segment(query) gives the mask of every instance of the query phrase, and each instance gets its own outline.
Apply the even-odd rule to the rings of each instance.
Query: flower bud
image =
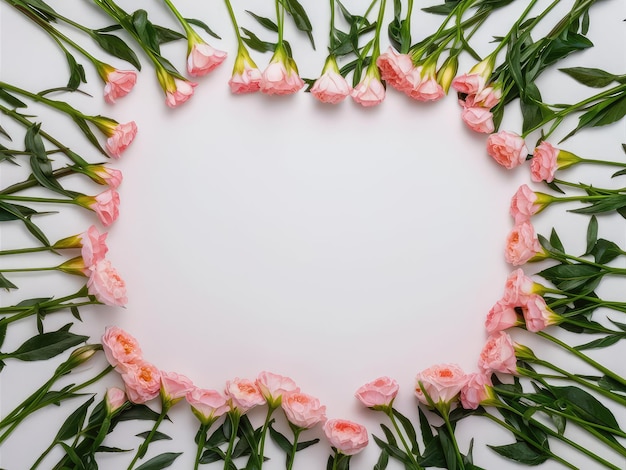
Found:
[[[66,374],[75,368],[91,359],[97,351],[102,350],[102,346],[99,344],[87,344],[76,349],[70,354],[69,358],[56,369],[56,374]]]
[[[441,86],[446,94],[448,93],[451,84],[455,77],[458,70],[458,59],[456,55],[452,55],[446,59],[437,73],[437,81]]]

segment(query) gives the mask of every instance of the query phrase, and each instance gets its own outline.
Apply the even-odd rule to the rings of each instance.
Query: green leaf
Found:
[[[570,68],[563,68],[558,70],[568,75],[578,82],[590,87],[601,88],[606,86],[616,80],[617,76],[596,68],[574,67]]]
[[[150,49],[160,55],[160,42],[153,24],[148,19],[148,15],[146,11],[142,9],[139,9],[132,14],[132,24],[141,41]]]
[[[566,135],[561,141],[562,142],[572,136],[580,130],[587,127],[597,127],[613,123],[621,119],[626,113],[626,94],[622,94],[611,97],[604,100],[589,107],[585,113],[579,117],[579,122],[576,128]]]
[[[389,454],[384,450],[382,450],[380,455],[373,469],[374,470],[384,470],[387,468],[389,460]]]
[[[626,393],[626,386],[615,380],[607,376],[603,376],[597,382],[600,387],[606,390],[615,391]]]
[[[419,455],[419,446],[417,440],[417,435],[414,427],[410,420],[396,409],[392,408],[392,411],[394,415],[400,422],[408,438],[411,445],[411,450],[414,455]]]
[[[213,447],[204,451],[200,459],[199,464],[207,464],[219,461],[225,459],[225,453],[218,447]]]
[[[93,31],[92,37],[97,44],[104,50],[110,54],[133,65],[137,70],[141,70],[141,64],[136,54],[123,40],[116,36],[97,31]]]
[[[429,441],[424,450],[422,457],[418,458],[418,462],[421,466],[426,468],[429,467],[448,468],[445,466],[447,466],[445,458],[444,453],[439,436],[435,436],[432,440]]]
[[[433,441],[434,437],[433,433],[427,418],[423,411],[421,407],[418,407],[420,427],[422,438],[425,446],[429,445],[431,441]]]
[[[65,351],[70,348],[85,342],[90,337],[75,334],[65,330],[66,326],[56,331],[37,335],[27,340],[17,349],[14,352],[3,355],[6,357],[10,357],[17,360],[30,361],[46,360],[55,356]]]
[[[134,405],[125,410],[116,417],[117,421],[142,420],[147,420],[156,421],[160,414],[154,411],[147,406],[142,404],[137,404],[139,405]]]
[[[241,29],[244,35],[242,39],[246,44],[248,46],[252,49],[263,53],[268,52],[273,52],[276,46],[275,43],[266,42],[259,39],[255,34],[248,30],[242,27]]]
[[[597,349],[607,347],[612,345],[618,342],[618,341],[624,337],[621,335],[607,335],[606,337],[600,338],[581,345],[575,346],[575,350],[581,351],[591,349]]]
[[[270,436],[272,439],[285,453],[288,459],[292,458],[291,457],[292,451],[292,443],[282,434],[274,429],[272,425],[269,426]]]
[[[171,42],[178,40],[185,39],[184,35],[180,33],[164,27],[157,25],[153,25],[154,30],[156,34],[157,42],[158,40],[159,45]]]
[[[561,253],[565,253],[565,250],[563,245],[555,229],[552,229],[551,232],[550,239],[550,243],[552,247]]]
[[[10,106],[14,108],[25,108],[27,107],[26,103],[25,103],[14,96],[0,87],[0,100],[6,102]]]
[[[136,468],[136,470],[160,470],[168,467],[183,453],[173,453],[164,453],[154,457],[147,461],[143,464]]]
[[[11,289],[17,289],[18,287],[10,281],[1,273],[0,274],[0,288],[6,289],[7,291]]]
[[[586,248],[585,255],[591,254],[592,251],[597,241],[598,229],[598,223],[595,215],[590,218],[590,220],[587,229],[587,238],[586,236],[587,243]]]
[[[411,461],[407,454],[396,446],[390,444],[377,437],[376,435],[372,435],[375,442],[381,449],[385,451],[393,458],[407,465],[411,465]]]
[[[7,329],[8,327],[8,323],[4,322],[3,321],[5,317],[1,317],[3,318],[0,318],[0,346],[1,348],[6,338]]]
[[[0,206],[0,222],[17,220],[21,220],[21,217],[16,214],[20,214],[24,216],[29,216],[39,214],[37,211],[28,207],[14,204],[8,204],[16,210],[10,212]]]
[[[571,210],[568,212],[584,214],[592,214],[608,212],[622,208],[626,206],[626,194],[614,194],[600,199],[585,207]],[[624,103],[626,106],[626,101]]]
[[[546,461],[549,457],[545,452],[541,452],[531,447],[525,442],[516,442],[518,443],[500,446],[495,446],[487,445],[500,455],[508,459],[516,461],[524,464],[533,466],[538,465]]]
[[[296,445],[296,451],[298,452],[318,443],[320,441],[319,437],[311,440],[300,442]]]
[[[572,386],[566,386],[564,387],[551,387],[551,391],[558,398],[569,405],[567,410],[574,411],[575,415],[587,421],[603,425],[619,431],[619,425],[612,412],[591,394],[579,388]]]
[[[590,254],[593,254],[596,263],[602,264],[606,264],[608,263],[617,257],[623,254],[623,252],[618,245],[611,241],[603,239],[599,239]]]
[[[561,36],[550,41],[548,45],[542,53],[542,60],[545,65],[550,65],[566,57],[572,53],[578,51],[593,47],[593,43],[584,36],[577,33],[565,31]]]
[[[252,16],[259,24],[265,28],[273,32],[278,32],[278,27],[275,22],[270,19],[266,17],[262,17],[248,10],[245,10],[248,14]]]
[[[537,274],[552,282],[561,290],[575,290],[577,291],[586,289],[593,290],[601,278],[605,274],[600,268],[584,264],[561,264],[545,269]]]
[[[308,16],[302,5],[296,0],[278,0],[284,5],[286,10],[292,17],[297,28],[298,29],[306,33],[308,37],[313,49],[315,49],[314,39],[312,33],[312,25]]]
[[[152,441],[165,440],[171,440],[173,439],[169,436],[161,432],[157,431],[156,431],[152,437]],[[146,439],[150,433],[150,431],[146,431],[138,434],[135,435],[143,439]]]
[[[67,87],[72,90],[76,90],[82,82],[87,83],[85,74],[83,66],[77,62],[73,55],[68,51],[65,47],[61,46],[66,58],[70,72],[70,76],[68,80]]]
[[[208,25],[200,20],[192,18],[186,18],[185,20],[190,24],[200,27],[202,29],[208,34],[213,37],[217,39],[221,39],[221,37],[214,32]]]
[[[55,442],[65,441],[75,436],[80,432],[89,408],[94,401],[94,397],[93,396],[74,411],[64,422],[54,439]]]
[[[25,150],[31,152],[30,163],[33,176],[41,186],[68,197],[72,197],[72,195],[62,187],[54,177],[51,163],[46,153],[45,147],[41,135],[39,134],[40,128],[40,124],[34,124],[27,129],[25,136]]]

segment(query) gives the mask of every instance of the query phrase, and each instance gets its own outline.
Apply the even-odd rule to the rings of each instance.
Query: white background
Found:
[[[118,325],[134,335],[142,345],[145,358],[162,369],[186,374],[199,386],[221,390],[226,380],[236,377],[253,378],[263,369],[289,376],[327,406],[328,418],[348,418],[365,424],[376,435],[385,417],[363,409],[352,395],[359,386],[383,374],[396,378],[402,386],[396,407],[415,420],[414,374],[436,363],[453,362],[472,372],[485,339],[483,317],[499,297],[510,268],[503,260],[504,240],[513,223],[508,215],[509,199],[521,183],[530,183],[528,165],[509,172],[497,166],[485,153],[485,138],[464,128],[454,93],[437,103],[417,103],[389,88],[384,104],[367,110],[349,101],[335,107],[322,105],[303,92],[288,97],[232,96],[227,87],[237,49],[224,5],[180,0],[176,4],[184,15],[205,20],[224,40],[205,37],[212,45],[230,52],[226,63],[199,81],[193,98],[178,109],[168,109],[149,62],[140,55],[144,68],[132,93],[111,107],[102,101],[102,85],[90,63],[83,59],[89,83],[81,87],[95,97],[59,95],[89,114],[104,114],[123,122],[135,120],[140,132],[121,160],[110,163],[124,172],[119,220],[109,229],[110,258],[128,284],[128,308],[82,308],[84,323],[74,327],[97,343],[106,325]],[[1,79],[34,91],[65,85],[68,74],[63,57],[48,37],[5,5],[0,6]],[[589,36],[596,47],[561,62],[559,66],[599,67],[614,73],[625,73],[623,3],[613,0],[592,7]],[[80,404],[76,401],[32,417],[1,447],[0,466],[9,470],[27,468],[48,445],[63,419]],[[317,51],[288,25],[286,34],[303,78],[318,77],[326,54],[328,6],[303,2],[313,22]],[[459,424],[458,438],[465,453],[473,436],[475,464],[487,468],[518,468],[499,458],[484,445],[513,442],[484,420],[468,418]],[[44,381],[54,368],[49,364],[8,364],[2,375],[2,416]],[[584,157],[623,160],[624,122],[606,128],[582,132],[562,146]],[[154,444],[148,454],[185,451],[173,468],[191,468],[196,421],[182,403],[171,412],[172,421],[161,428],[176,440]],[[538,231],[546,235],[555,225],[570,254],[583,252],[587,218],[553,206],[534,219]],[[28,297],[69,294],[80,287],[80,279],[48,275],[11,276],[21,290],[2,299],[4,306]],[[75,208],[57,207],[62,213],[36,219],[51,240],[82,232],[96,217]],[[595,93],[552,69],[537,82],[547,103],[573,102]],[[101,161],[66,118],[35,107],[48,130],[91,161]],[[491,35],[503,35],[525,5],[517,2],[487,23],[471,42],[482,55],[492,50]],[[76,0],[50,3],[59,11],[95,28],[110,23],[96,7]],[[273,41],[243,10],[272,17],[272,1],[259,5],[238,1],[234,5],[240,24]],[[607,179],[611,172],[587,166],[561,174],[565,179],[607,186],[625,184]],[[295,467],[305,470],[323,468],[330,447],[323,442],[298,454]],[[140,442],[133,434],[149,429],[147,423],[122,425],[106,444],[135,448]],[[24,247],[34,243],[20,226],[2,224],[2,249]],[[623,218],[600,217],[600,235],[626,247]],[[129,8],[146,7],[153,22],[178,28],[160,2],[119,2]],[[10,350],[35,333],[34,321],[12,326],[3,350]],[[436,30],[441,18],[415,11],[414,41]],[[2,266],[59,264],[58,256],[1,258]],[[571,361],[529,336],[515,336],[521,342],[532,345],[539,357]],[[380,451],[374,443],[352,461],[355,469],[372,468]],[[162,52],[184,71],[186,44],[165,45]],[[623,365],[616,357],[625,350],[620,344],[597,356],[623,373]],[[622,279],[602,284],[601,295],[624,300]],[[97,51],[86,36],[72,35],[99,57],[122,69],[129,66]],[[534,37],[546,32],[573,3],[563,1]],[[519,130],[518,110],[511,104],[501,129]],[[131,456],[101,457],[101,468],[122,468]],[[73,177],[71,187],[94,195],[102,189]],[[576,454],[554,447],[582,468],[597,468]],[[265,469],[283,468],[282,457],[272,448]],[[16,181],[15,171],[2,164],[1,187]],[[49,329],[73,320],[66,313],[46,321]],[[93,391],[122,384],[113,373]],[[468,70],[474,61],[465,54],[459,73]],[[252,54],[262,69],[270,55]],[[102,362],[85,371],[85,379],[100,370]],[[586,370],[572,361],[565,366],[578,373]],[[250,414],[254,423],[260,425],[261,411]],[[323,437],[320,428],[302,438]],[[576,122],[565,121],[561,138]],[[20,134],[3,116],[1,125]],[[359,1],[345,3],[356,14]],[[624,410],[615,411],[623,425],[626,421]],[[549,461],[541,468],[560,468]],[[528,274],[540,269],[530,264]]]

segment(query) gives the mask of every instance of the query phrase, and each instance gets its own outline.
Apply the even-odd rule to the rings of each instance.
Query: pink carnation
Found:
[[[131,335],[117,326],[111,326],[106,328],[101,340],[105,356],[110,365],[116,368],[119,372],[123,372],[127,370],[129,366],[134,365],[142,361],[142,351],[140,346],[136,339]]]
[[[534,150],[530,165],[531,169],[531,179],[535,182],[542,182],[540,181],[552,182],[554,178],[555,173],[558,168],[557,157],[559,151],[548,142],[543,140]]]
[[[116,169],[110,168],[104,165],[91,165],[87,170],[88,175],[92,180],[98,184],[104,184],[108,185],[110,189],[117,189],[120,185],[123,179],[122,172]]]
[[[300,428],[305,429],[311,428],[317,424],[326,420],[326,407],[320,404],[320,401],[315,397],[299,392],[292,392],[287,394],[283,397],[281,405],[287,419],[291,424]]]
[[[176,403],[185,397],[188,391],[192,390],[194,386],[191,380],[186,376],[173,372],[165,372],[161,371],[161,385],[160,392],[162,399],[162,401],[170,406]]]
[[[535,283],[532,279],[525,275],[524,271],[520,267],[511,273],[508,277],[505,284],[505,290],[503,300],[514,306],[522,306],[533,292]]]
[[[514,219],[516,224],[530,220],[531,216],[543,209],[541,205],[535,203],[537,200],[537,194],[529,188],[525,183],[518,188],[511,200],[509,213]]]
[[[528,151],[523,138],[514,133],[506,131],[502,131],[490,135],[487,140],[487,151],[489,155],[493,157],[496,162],[509,170],[520,165],[525,161]]]
[[[96,212],[103,225],[108,226],[112,224],[117,218],[119,214],[119,204],[120,200],[119,195],[115,190],[109,189],[95,196],[77,196],[75,200],[77,204],[87,208]]]
[[[435,76],[424,76],[419,82],[411,91],[406,94],[412,98],[419,101],[435,101],[444,97],[445,93],[442,86],[436,80]]]
[[[116,99],[120,98],[126,95],[131,91],[135,84],[137,79],[137,74],[133,71],[129,71],[112,69],[106,76],[105,81],[104,94],[104,98],[107,103],[115,103]]]
[[[194,89],[198,84],[190,81],[177,78],[173,78],[174,86],[173,90],[166,90],[166,104],[171,108],[177,107],[179,105],[189,100],[194,93]]]
[[[490,374],[493,372],[499,372],[513,374],[517,373],[517,359],[513,342],[508,334],[503,331],[499,331],[489,337],[480,354],[478,365],[485,374]]]
[[[277,58],[272,60],[262,74],[260,86],[260,92],[271,95],[284,95],[296,93],[305,85],[302,79],[301,79],[295,66],[291,66],[292,59],[287,58],[281,59],[280,54]]]
[[[353,455],[364,449],[368,443],[368,436],[366,428],[359,424],[347,420],[331,419],[324,424],[324,432],[331,445],[337,449],[337,451],[345,455]]]
[[[535,294],[531,294],[526,300],[523,306],[523,312],[526,328],[529,332],[536,332],[544,330],[547,327],[558,323],[558,317],[547,305],[544,298],[542,296]]]
[[[89,277],[87,285],[89,295],[93,295],[101,303],[111,306],[123,306],[127,303],[126,290],[126,286],[124,281],[108,260],[104,259],[89,267]]]
[[[378,76],[377,72],[372,73],[368,72],[357,86],[352,91],[351,95],[354,100],[355,101],[365,107],[370,107],[382,103],[385,97],[385,89]]]
[[[541,252],[541,246],[539,242],[533,226],[530,222],[526,221],[515,225],[507,237],[505,252],[505,258],[507,262],[515,266],[518,266],[526,263]]]
[[[194,415],[204,424],[210,424],[216,419],[225,413],[229,410],[228,402],[224,396],[215,390],[210,390],[194,387],[186,393],[186,400],[191,407]]]
[[[160,371],[153,365],[145,361],[129,366],[121,376],[126,388],[129,400],[136,404],[142,404],[158,396],[160,389]]]
[[[275,407],[280,406],[282,395],[292,392],[298,392],[301,390],[291,378],[265,371],[261,372],[256,380],[256,384],[261,393],[270,406]]]
[[[230,399],[231,407],[232,409],[236,409],[243,413],[256,406],[264,404],[266,402],[261,392],[255,383],[246,379],[235,378],[233,381],[227,381],[225,391],[226,396]]]
[[[380,377],[373,381],[365,384],[356,391],[355,395],[365,406],[370,408],[375,407],[389,407],[397,395],[399,389],[399,385],[395,380],[388,377]]]
[[[92,225],[84,233],[79,236],[81,240],[81,256],[86,267],[93,265],[104,259],[107,252],[108,252],[108,248],[106,244],[107,233],[100,234],[96,227]]]
[[[493,115],[488,109],[481,107],[469,107],[462,110],[461,117],[462,119],[469,128],[476,132],[483,133],[492,133],[494,130]]]
[[[313,96],[321,102],[325,103],[336,104],[342,101],[351,94],[351,87],[342,75],[332,70],[328,70],[316,80],[310,91]]]
[[[107,414],[110,415],[114,413],[124,405],[127,401],[125,392],[117,387],[112,387],[107,390],[105,397],[105,405],[107,410]]]
[[[490,334],[513,327],[519,324],[518,316],[514,306],[503,299],[501,299],[491,308],[486,318],[485,323],[486,330]]]
[[[204,42],[200,42],[193,45],[187,56],[187,68],[189,75],[196,77],[206,75],[222,63],[227,58],[227,53],[216,49]]]
[[[400,91],[405,91],[413,86],[411,84],[407,78],[415,67],[412,60],[411,56],[407,54],[398,54],[391,46],[387,51],[378,57],[376,63],[380,71],[381,77],[388,84]]]
[[[462,406],[465,410],[473,409],[477,409],[483,402],[492,397],[491,388],[493,385],[489,376],[484,374],[477,373],[473,373],[467,375],[467,380],[460,393],[460,398]]]
[[[475,94],[481,91],[485,85],[485,80],[480,74],[476,73],[470,74],[464,74],[457,77],[452,81],[452,87],[458,92],[466,95]]]
[[[131,144],[135,137],[137,132],[136,122],[132,121],[127,123],[117,125],[108,136],[105,146],[108,153],[115,158],[120,158],[122,152]]]

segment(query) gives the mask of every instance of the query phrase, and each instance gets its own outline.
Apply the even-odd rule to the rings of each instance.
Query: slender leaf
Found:
[[[161,454],[152,458],[135,469],[138,470],[160,470],[164,468],[170,467],[173,463],[182,453],[170,453]]]

